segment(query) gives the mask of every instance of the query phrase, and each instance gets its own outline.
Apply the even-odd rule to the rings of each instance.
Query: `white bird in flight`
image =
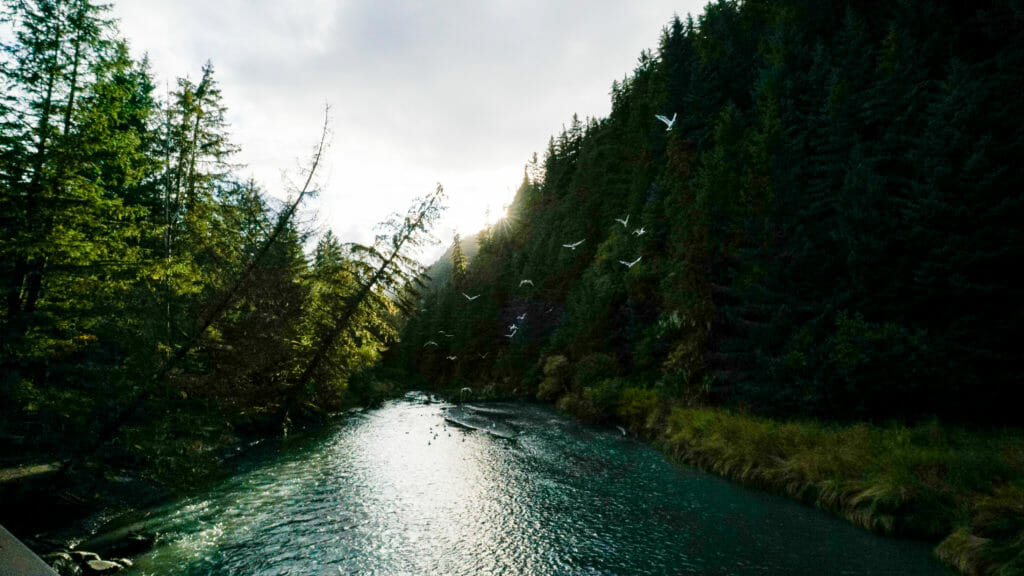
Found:
[[[423,346],[423,347],[432,346],[438,346],[438,344],[434,341],[430,340],[432,341],[427,341]]]
[[[673,125],[676,120],[677,115],[675,112],[671,120],[666,117],[662,115],[654,115],[657,119],[663,122],[667,125],[666,131],[671,131]]]
[[[635,260],[631,262],[628,262],[620,260],[619,262],[627,267],[631,269],[633,266],[640,262],[640,261],[642,257],[643,256],[639,257]]]
[[[463,292],[462,294],[468,301],[472,301],[476,299],[481,295],[478,294],[473,296],[469,296],[469,295]]]
[[[524,312],[516,317],[517,321],[524,321],[526,317],[528,315]]]
[[[481,359],[487,359],[485,358],[489,355],[489,351],[488,353],[480,354],[478,354]]]
[[[532,280],[528,279],[524,279],[520,281],[519,286],[521,287],[525,284],[529,284],[530,286],[534,286],[534,282]]]
[[[628,213],[625,219],[616,218],[615,220],[620,223],[624,226],[624,228],[628,226],[628,222],[630,215],[629,217]]]
[[[586,240],[584,239],[574,243],[568,244],[563,244],[562,246],[573,250],[580,245]]]
[[[643,235],[646,231],[643,227],[634,230],[633,233],[634,235],[638,236],[638,237]]]
[[[449,360],[453,361],[457,359],[457,356],[453,355],[452,355],[445,357]]]

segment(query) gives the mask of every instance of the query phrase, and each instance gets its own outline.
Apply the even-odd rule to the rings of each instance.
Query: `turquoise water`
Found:
[[[130,574],[296,574],[519,574],[528,575],[723,574],[918,575],[947,574],[931,557],[929,545],[877,537],[827,513],[666,462],[658,452],[616,430],[583,426],[540,405],[523,403],[471,404],[456,411],[454,419],[487,430],[457,427],[444,419],[449,406],[412,397],[341,420],[314,438],[288,444],[253,459],[233,477],[204,494],[149,511],[140,528],[158,533],[158,546],[137,561]]]

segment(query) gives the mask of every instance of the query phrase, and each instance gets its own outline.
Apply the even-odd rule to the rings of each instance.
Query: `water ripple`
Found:
[[[923,545],[880,539],[821,512],[771,496],[750,491],[693,470],[674,467],[650,449],[613,431],[584,427],[541,406],[511,403],[463,407],[457,417],[479,423],[485,430],[465,429],[445,421],[447,406],[401,401],[347,420],[318,437],[283,447],[277,455],[254,459],[246,469],[206,494],[149,512],[146,529],[159,533],[158,548],[137,560],[132,574],[510,574],[549,575],[700,574],[943,574]],[[502,434],[486,434],[488,425]]]

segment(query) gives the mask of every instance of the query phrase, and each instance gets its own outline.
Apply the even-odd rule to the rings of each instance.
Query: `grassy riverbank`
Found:
[[[558,407],[584,417],[594,417],[596,408],[619,419],[633,431],[651,440],[675,458],[732,479],[834,511],[859,526],[880,533],[929,539],[938,542],[935,552],[940,559],[965,574],[994,574],[1004,576],[1024,573],[1024,435],[1020,430],[974,431],[944,426],[935,421],[914,426],[839,425],[808,421],[780,421],[714,408],[687,408],[669,405],[652,390],[627,388],[598,406],[594,401],[599,396],[586,390],[560,396]]]

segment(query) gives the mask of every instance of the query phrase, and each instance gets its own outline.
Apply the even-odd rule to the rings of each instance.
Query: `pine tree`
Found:
[[[467,266],[467,259],[462,251],[460,235],[456,232],[453,237],[453,241],[450,251],[450,257],[452,269],[451,274],[452,286],[455,291],[461,291],[465,289],[466,274]]]
[[[105,55],[108,46],[103,36],[112,24],[104,18],[107,7],[93,4],[87,0],[23,0],[9,3],[6,17],[14,23],[15,41],[5,49],[10,65],[0,69],[5,92],[23,95],[14,107],[20,132],[13,136],[21,141],[20,153],[8,154],[9,166],[4,170],[10,177],[9,213],[23,224],[4,241],[7,260],[14,262],[4,282],[7,303],[6,318],[8,325],[19,332],[30,322],[41,299],[47,265],[67,265],[53,250],[76,245],[73,255],[89,254],[88,242],[76,235],[76,227],[66,228],[65,218],[74,217],[78,194],[84,194],[102,205],[106,199],[80,189],[73,191],[74,157],[78,144],[73,122],[79,96]]]

